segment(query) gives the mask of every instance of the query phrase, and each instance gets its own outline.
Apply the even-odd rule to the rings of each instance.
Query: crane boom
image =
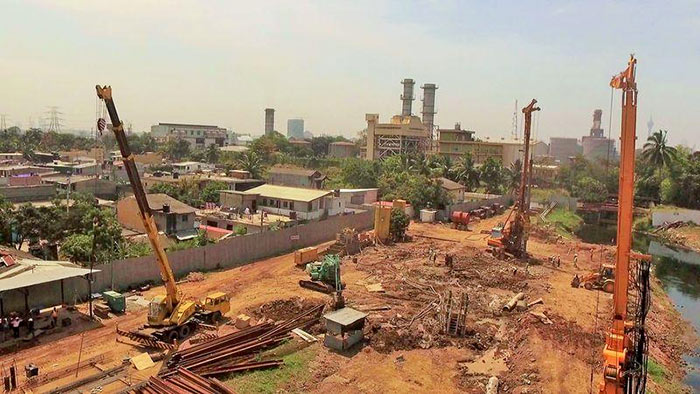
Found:
[[[618,199],[617,240],[617,246],[613,300],[613,317],[612,326],[606,336],[606,343],[603,351],[604,363],[604,378],[600,388],[600,394],[621,394],[633,390],[635,375],[630,372],[634,369],[635,349],[629,334],[632,327],[628,319],[628,290],[630,278],[630,262],[632,258],[647,258],[631,252],[632,238],[634,183],[636,127],[637,101],[637,90],[635,70],[636,59],[631,55],[627,69],[614,77],[610,83],[611,87],[622,90],[621,144]]]
[[[130,149],[122,123],[119,118],[112,96],[112,91],[110,86],[102,86],[96,85],[97,97],[104,101],[111,121],[114,134],[121,153],[125,169],[132,187],[142,221],[147,235],[151,245],[156,254],[156,258],[162,279],[165,285],[166,291],[166,296],[165,300],[167,309],[171,311],[179,302],[179,297],[174,276],[166,254],[162,246],[158,237],[158,230],[142,184],[134,161],[134,157]]]

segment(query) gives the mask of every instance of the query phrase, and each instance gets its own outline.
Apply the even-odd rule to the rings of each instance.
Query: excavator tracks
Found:
[[[335,289],[323,283],[316,282],[310,281],[301,280],[300,279],[299,284],[301,287],[316,291],[327,294],[331,294]]]

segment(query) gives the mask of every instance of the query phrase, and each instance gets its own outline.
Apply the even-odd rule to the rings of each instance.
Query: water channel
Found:
[[[653,256],[653,268],[656,275],[660,280],[664,289],[683,318],[691,323],[699,335],[700,333],[700,254],[685,248],[665,244],[659,240],[635,232],[633,249],[638,252],[647,253]],[[610,244],[614,242],[615,232],[615,226],[604,226],[584,225],[582,231],[576,234],[586,242]],[[684,382],[700,394],[700,345],[692,354],[684,357],[690,368]]]

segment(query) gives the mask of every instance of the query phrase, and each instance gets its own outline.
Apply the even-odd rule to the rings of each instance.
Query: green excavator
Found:
[[[336,254],[327,254],[319,261],[312,262],[307,264],[305,270],[309,275],[311,280],[300,280],[298,284],[302,287],[327,294],[333,294],[336,309],[342,307],[344,304],[342,293],[343,288],[345,287],[341,280],[340,269],[340,257]]]

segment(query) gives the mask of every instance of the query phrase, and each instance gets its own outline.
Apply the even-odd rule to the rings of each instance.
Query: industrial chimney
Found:
[[[435,138],[434,134],[435,130],[434,121],[434,117],[436,113],[435,108],[435,93],[438,87],[434,84],[430,83],[426,83],[421,87],[424,91],[423,98],[422,121],[426,127],[430,134],[430,138]]]
[[[401,82],[403,86],[403,93],[400,97],[402,101],[402,116],[412,116],[412,102],[414,98],[413,92],[415,83],[413,79],[405,79]]]
[[[604,136],[604,131],[601,127],[602,114],[602,110],[600,109],[595,109],[593,115],[593,124],[590,131],[590,136],[593,137],[603,138]]]
[[[265,111],[265,134],[267,135],[273,132],[274,132],[274,111],[276,111],[272,108],[266,108]]]

